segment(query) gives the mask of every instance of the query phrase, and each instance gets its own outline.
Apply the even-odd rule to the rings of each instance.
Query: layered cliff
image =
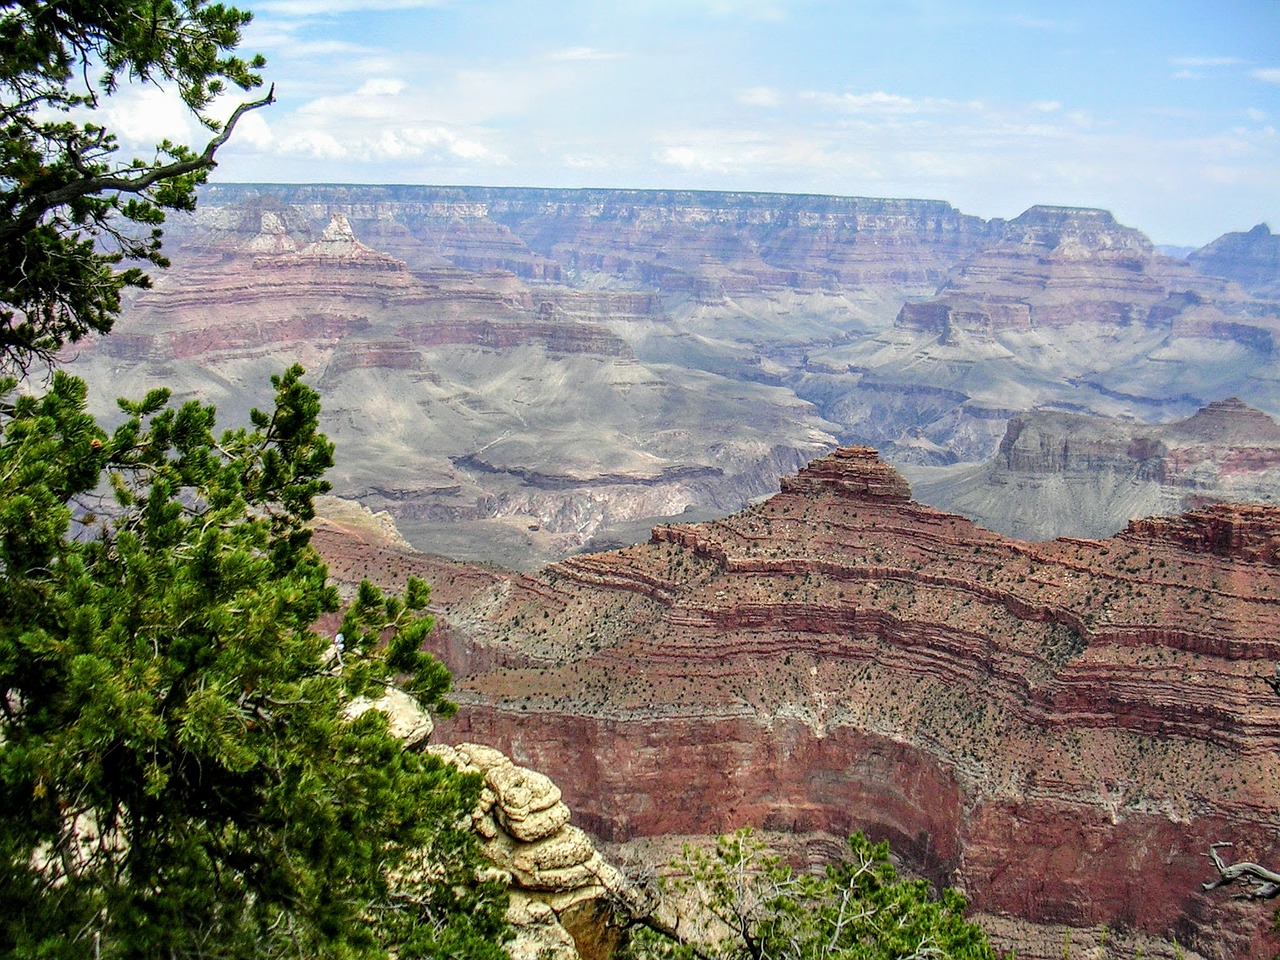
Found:
[[[460,716],[440,733],[447,738],[484,739],[556,779],[585,828],[604,838],[715,832],[746,824],[801,832],[864,829],[889,841],[915,868],[940,881],[958,883],[1023,953],[1048,955],[1065,925],[1155,936],[1206,956],[1267,956],[1276,949],[1265,912],[1201,893],[1208,842],[1230,838],[1254,860],[1275,861],[1280,791],[1280,704],[1265,684],[1280,656],[1280,565],[1276,557],[1280,509],[1218,506],[1168,521],[1139,523],[1109,541],[1015,542],[912,501],[904,482],[868,449],[847,448],[813,463],[769,500],[718,522],[658,526],[649,545],[570,559],[534,575],[476,577],[442,601],[440,652],[460,673]]]
[[[814,408],[774,384],[743,385],[694,370],[644,363],[625,334],[637,324],[660,322],[663,307],[650,292],[531,285],[510,272],[475,272],[443,258],[387,220],[354,206],[320,211],[265,201],[236,208],[215,207],[177,231],[179,267],[134,299],[113,336],[77,348],[67,361],[97,387],[103,408],[119,393],[142,393],[159,377],[175,389],[214,401],[226,420],[245,420],[251,404],[264,402],[270,374],[301,361],[325,394],[324,427],[341,447],[337,492],[391,512],[414,541],[460,554],[528,565],[570,552],[621,527],[694,511],[731,510],[775,488],[777,474],[792,469],[834,442]]]
[[[932,331],[951,340],[961,331],[987,337],[996,333],[1079,323],[1122,325],[1145,318],[1145,307],[1163,298],[1167,291],[1153,270],[1157,256],[1154,246],[1138,231],[1119,225],[1107,211],[1035,206],[1006,225],[1000,240],[960,266],[933,300],[905,305],[897,320],[898,325]]]
[[[920,495],[945,509],[956,510],[1001,532],[1033,539],[1046,539],[1056,535],[1103,536],[1122,530],[1130,519],[1155,514],[1176,513],[1215,502],[1280,502],[1280,423],[1234,397],[1209,404],[1189,418],[1160,424],[1043,410],[1011,417],[994,460],[978,469],[959,469],[940,476],[938,472],[919,471]]]
[[[325,427],[341,445],[339,492],[392,512],[410,540],[428,549],[528,566],[598,544],[634,542],[657,520],[722,514],[777,489],[776,478],[840,443],[873,444],[897,464],[972,466],[994,456],[1010,420],[1042,407],[1160,423],[1186,416],[1216,397],[1233,396],[1278,415],[1280,302],[1157,253],[1143,234],[1099,210],[1036,206],[1011,221],[979,219],[939,201],[742,193],[443,187],[224,184],[207,188],[198,212],[165,225],[175,269],[133,300],[110,338],[74,349],[76,367],[100,392],[105,410],[116,392],[142,393],[157,379],[217,403],[227,417],[244,417],[255,385],[297,359],[319,380],[326,399]],[[943,497],[960,495],[971,478],[947,475]]]
[[[203,191],[202,202],[208,207],[254,202],[264,195],[312,215],[341,213],[361,225],[392,217],[423,247],[466,269],[503,269],[528,279],[559,281],[574,275],[604,275],[709,301],[776,288],[818,289],[832,285],[884,285],[931,292],[953,266],[986,244],[999,228],[938,201],[699,191],[568,190],[523,188],[394,186],[347,188],[277,185],[214,185]],[[213,213],[206,215],[209,226],[220,222]]]
[[[1273,234],[1267,224],[1259,224],[1247,232],[1228,233],[1188,256],[1188,262],[1198,270],[1206,275],[1231,279],[1255,294],[1275,297],[1280,294],[1280,236]]]

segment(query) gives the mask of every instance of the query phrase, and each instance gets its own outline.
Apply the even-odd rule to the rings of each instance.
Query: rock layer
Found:
[[[140,395],[158,379],[217,404],[225,417],[244,419],[254,386],[296,360],[318,377],[326,401],[324,425],[341,449],[338,492],[394,514],[406,536],[424,548],[526,567],[594,545],[633,542],[660,519],[733,510],[776,489],[776,476],[839,444],[874,445],[897,464],[972,466],[995,455],[1008,419],[1046,408],[1159,422],[1184,417],[1218,397],[1233,396],[1280,415],[1280,299],[1158,253],[1143,235],[1100,210],[1038,206],[1011,220],[982,220],[938,201],[719,192],[220,184],[206,189],[198,212],[165,225],[174,269],[131,300],[113,335],[75,350],[76,369],[94,384],[106,411],[117,390]],[[1066,498],[1101,500],[1109,491],[1072,490]],[[945,480],[955,494],[969,479],[958,474]]]
[[[1228,278],[1254,293],[1274,296],[1280,293],[1280,236],[1273,234],[1267,224],[1259,224],[1247,232],[1226,234],[1203,248],[1190,254],[1187,261],[1199,271],[1207,275]]]
[[[722,831],[741,825],[840,833],[859,827],[886,839],[926,876],[963,886],[978,910],[1036,925],[1116,926],[1178,942],[1205,956],[1265,956],[1276,950],[1264,915],[1199,892],[1208,842],[1230,838],[1254,860],[1276,861],[1280,789],[1280,704],[1265,684],[1280,656],[1280,568],[1274,556],[1280,509],[1216,507],[1167,521],[1139,523],[1109,541],[1015,542],[906,499],[901,480],[865,450],[845,449],[816,462],[771,499],[723,521],[658,526],[650,544],[567,560],[538,574],[476,582],[444,605],[440,653],[462,670],[459,718],[440,733],[447,738],[483,738],[554,777],[586,829],[607,838]]]
[[[1038,411],[1011,417],[994,461],[978,470],[963,467],[950,471],[950,477],[924,476],[921,496],[939,506],[958,511],[1003,532],[1038,539],[1064,532],[1087,536],[1108,535],[1124,528],[1131,518],[1182,511],[1219,502],[1277,502],[1280,498],[1280,423],[1234,397],[1212,403],[1185,420],[1152,425],[1129,419],[1105,418],[1055,411]]]

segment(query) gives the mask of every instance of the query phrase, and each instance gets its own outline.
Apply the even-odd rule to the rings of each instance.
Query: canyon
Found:
[[[1274,351],[1280,300],[1267,280],[1275,239],[1265,227],[1223,238],[1184,261],[1167,256],[1105,211],[1041,206],[1008,221],[966,215],[942,201],[735,193],[464,187],[214,184],[203,190],[199,210],[166,226],[172,268],[130,301],[111,335],[67,350],[67,368],[89,380],[101,412],[117,394],[139,395],[158,380],[217,404],[228,421],[265,402],[269,374],[301,361],[325,396],[324,427],[338,444],[337,493],[391,513],[402,532],[421,549],[528,569],[575,553],[642,541],[655,522],[723,516],[777,490],[777,478],[843,443],[875,446],[933,500],[1020,535],[1101,535],[1124,526],[1116,490],[1101,490],[1089,526],[1067,511],[1038,511],[1054,523],[1027,529],[1025,498],[1011,498],[1009,516],[997,516],[1001,498],[974,491],[994,469],[1012,420],[1071,414],[1167,425],[1231,396],[1268,415],[1280,415],[1280,368]],[[1135,511],[1165,504],[1150,496],[1128,500]],[[1236,495],[1226,483],[1203,497]]]
[[[1009,221],[974,218],[938,201],[687,192],[221,184],[206,188],[198,212],[168,225],[174,268],[131,299],[113,333],[67,351],[67,368],[89,380],[101,408],[161,383],[216,404],[226,424],[265,404],[269,374],[300,361],[321,392],[338,459],[314,539],[344,591],[365,578],[396,589],[413,573],[433,584],[434,650],[457,676],[458,715],[435,732],[442,746],[483,742],[557,782],[577,827],[630,858],[750,823],[815,863],[855,828],[889,841],[907,869],[962,889],[999,946],[1037,960],[1111,944],[1126,955],[1263,958],[1278,950],[1267,909],[1204,890],[1211,842],[1231,840],[1243,859],[1280,861],[1280,701],[1267,686],[1280,660],[1280,388],[1280,298],[1268,279],[1274,244],[1268,227],[1225,237],[1185,260],[1167,256],[1105,211],[1039,206]]]
[[[861,829],[890,844],[909,868],[937,882],[960,886],[999,947],[1040,959],[1108,942],[1125,955],[1263,958],[1277,951],[1268,908],[1199,888],[1213,874],[1205,855],[1213,841],[1232,840],[1241,859],[1276,863],[1280,788],[1280,701],[1268,687],[1280,654],[1280,507],[1216,504],[1175,517],[1138,520],[1106,540],[1016,541],[915,501],[905,479],[868,447],[841,447],[782,480],[780,493],[719,521],[657,525],[648,543],[565,560],[528,575],[422,555],[386,539],[375,522],[321,523],[315,538],[338,581],[399,583],[412,572],[434,583],[435,649],[456,674],[459,714],[437,728],[438,739],[487,742],[558,782],[576,823],[605,841],[629,845],[750,825],[816,841]]]

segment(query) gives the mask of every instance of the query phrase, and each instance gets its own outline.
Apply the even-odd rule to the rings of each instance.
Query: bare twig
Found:
[[[1243,885],[1256,884],[1253,888],[1240,893],[1235,894],[1235,898],[1252,900],[1276,898],[1280,893],[1280,874],[1255,863],[1247,862],[1228,864],[1223,861],[1218,852],[1219,848],[1234,846],[1229,842],[1218,842],[1211,844],[1208,856],[1219,873],[1218,877],[1201,885],[1206,891],[1239,883]]]

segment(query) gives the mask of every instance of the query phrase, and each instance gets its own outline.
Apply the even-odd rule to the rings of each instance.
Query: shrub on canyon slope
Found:
[[[935,897],[928,881],[900,879],[889,861],[887,844],[872,844],[859,833],[849,838],[849,859],[826,868],[821,874],[797,873],[773,856],[747,829],[719,839],[713,852],[687,849],[674,865],[678,878],[666,885],[681,905],[683,935],[669,929],[663,937],[645,930],[635,938],[633,950],[641,960],[676,958],[688,960],[914,960],[944,956],[953,960],[995,960],[983,929],[964,919],[965,898],[949,887]]]

